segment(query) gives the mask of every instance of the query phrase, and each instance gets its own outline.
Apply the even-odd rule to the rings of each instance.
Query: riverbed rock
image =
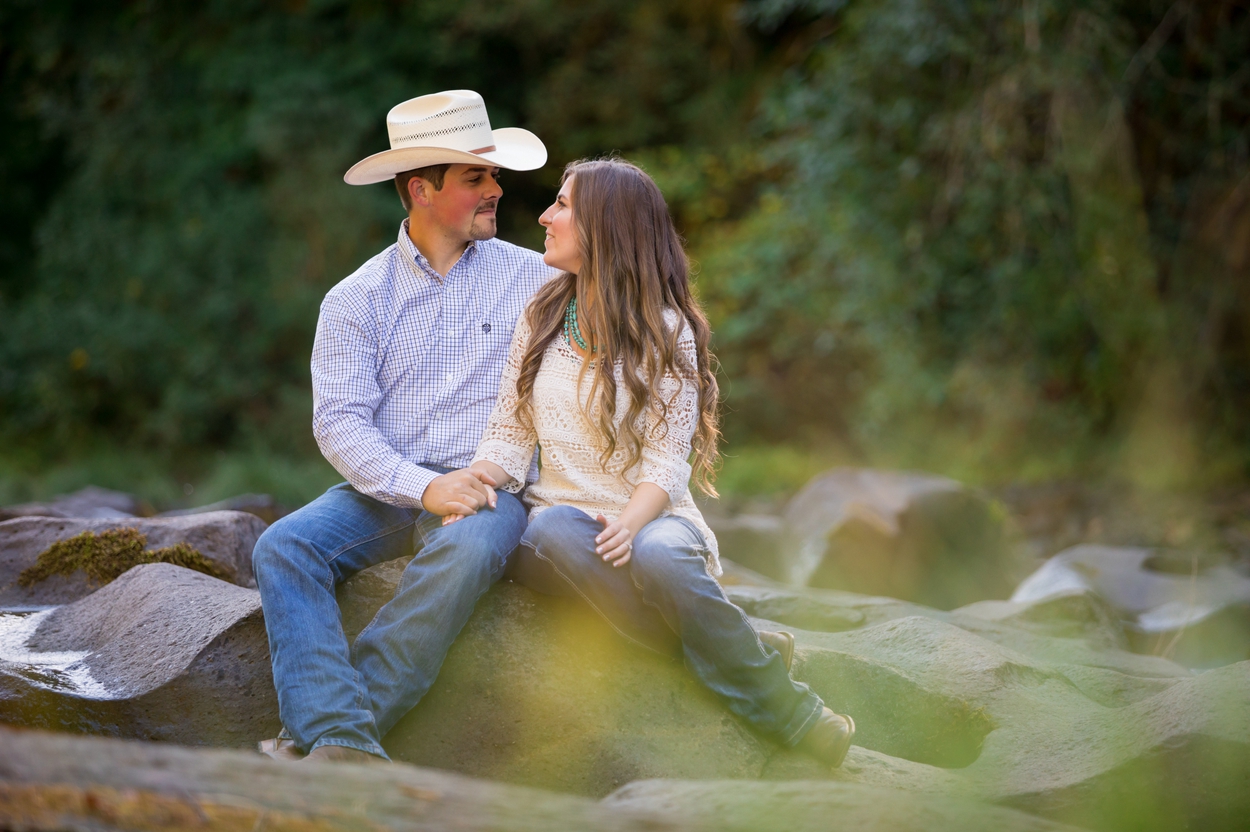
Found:
[[[1250,659],[1250,577],[1225,562],[1203,563],[1195,556],[1146,548],[1093,545],[1078,545],[1058,553],[1022,582],[1012,595],[1012,601],[1029,602],[1077,591],[1089,591],[1104,599],[1120,618],[1133,645],[1140,650],[1162,649],[1190,667],[1212,667]]]
[[[147,515],[153,513],[150,506],[135,496],[127,493],[93,486],[88,486],[73,493],[58,496],[48,501],[17,504],[0,507],[0,521],[27,516],[36,516],[66,518],[76,518],[113,519]]]
[[[926,794],[854,784],[805,781],[778,782],[650,780],[631,783],[601,801],[608,808],[649,812],[683,824],[687,828],[705,826],[726,832],[787,832],[810,829],[880,830],[884,832],[923,832],[945,829],[967,832],[1041,832],[1074,828],[1021,812],[955,796]]]
[[[405,765],[386,766],[326,763],[279,764],[251,752],[196,749],[0,728],[0,829],[55,832],[69,829],[126,832],[169,830],[332,832],[363,830],[495,832],[698,832],[711,827],[683,825],[646,811],[602,805],[588,799],[501,784]]]
[[[983,599],[1007,597],[1012,585],[1003,529],[1002,512],[985,496],[951,479],[910,472],[841,468],[813,478],[787,505],[784,518],[785,532],[778,578],[791,584],[894,597],[945,609]],[[752,568],[770,575],[767,570],[748,563]]]
[[[1112,611],[1092,592],[1071,592],[1031,602],[979,602],[946,612],[907,601],[842,592],[740,584],[725,589],[761,629],[789,629],[797,636],[793,673],[836,710],[854,715],[859,733],[843,767],[831,773],[811,759],[753,734],[677,662],[626,644],[592,611],[571,599],[549,598],[505,581],[487,593],[451,650],[431,693],[383,739],[388,752],[398,760],[524,785],[600,798],[639,780],[808,782],[813,793],[795,798],[802,806],[868,806],[872,788],[909,793],[894,806],[883,796],[880,818],[933,796],[991,804],[1065,823],[1105,830],[1238,829],[1250,810],[1250,661],[1198,674],[1164,658],[1130,652]],[[247,637],[250,650],[222,650],[216,672],[270,685],[259,620],[249,611],[211,639],[212,626],[198,640],[211,646],[224,637]],[[364,625],[402,572],[402,562],[349,581],[339,593],[349,634]],[[265,710],[247,740],[273,734],[273,702],[258,698],[218,707],[223,722]],[[161,596],[180,605],[199,588],[248,592],[189,572]],[[786,789],[742,787],[767,805],[781,805]],[[74,632],[113,632],[106,615],[72,624]],[[125,629],[136,645],[162,645],[153,627]],[[56,642],[50,628],[36,644],[57,649],[84,649],[84,642]],[[114,589],[109,605],[138,606],[116,588],[133,570],[98,594]],[[186,708],[160,715],[167,722],[191,721],[194,715]],[[109,733],[103,722],[80,730]],[[242,736],[230,736],[219,744],[243,744]],[[179,643],[195,640],[179,630]]]
[[[784,554],[785,522],[780,516],[764,514],[748,514],[726,515],[708,510],[703,516],[716,536],[721,558],[729,560],[774,580],[782,581],[789,580],[788,562]]]
[[[251,564],[252,549],[267,524],[249,512],[219,511],[191,516],[113,519],[83,519],[31,516],[0,522],[0,607],[41,606],[68,603],[85,597],[97,588],[82,571],[67,576],[54,575],[29,587],[20,587],[16,581],[22,571],[35,563],[39,555],[54,543],[87,531],[97,533],[116,528],[135,528],[146,536],[149,550],[185,542],[224,569],[234,584],[255,587]]]
[[[0,662],[0,720],[14,724],[118,737],[167,741],[181,744],[246,747],[279,729],[265,633],[258,592],[166,563],[137,566],[83,600],[32,615],[25,622],[38,624],[25,642],[25,663]]]

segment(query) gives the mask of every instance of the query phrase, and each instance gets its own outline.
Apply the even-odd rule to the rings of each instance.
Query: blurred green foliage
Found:
[[[385,146],[384,114],[395,102],[432,90],[468,86],[484,93],[495,125],[528,126],[547,141],[553,163],[536,174],[506,174],[501,236],[538,246],[535,218],[549,200],[565,161],[616,151],[642,162],[659,180],[691,245],[723,368],[730,445],[835,443],[860,460],[934,468],[980,479],[1097,472],[1163,485],[1245,474],[1250,437],[1250,5],[1232,0],[1201,3],[1112,0],[746,0],[301,1],[176,3],[9,0],[0,9],[0,423],[6,480],[38,471],[97,471],[90,459],[142,459],[172,472],[171,479],[248,489],[270,469],[291,471],[291,483],[261,483],[295,498],[324,477],[309,431],[308,357],[318,304],[327,289],[392,240],[402,209],[388,187],[348,188],[340,175],[354,161]],[[754,466],[729,460],[725,476],[751,490]]]

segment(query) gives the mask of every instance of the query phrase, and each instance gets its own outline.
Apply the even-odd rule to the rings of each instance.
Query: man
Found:
[[[552,275],[538,254],[495,240],[499,169],[530,170],[546,163],[546,148],[534,134],[515,128],[491,130],[482,98],[475,92],[459,90],[416,98],[394,107],[386,118],[391,148],[356,163],[343,178],[352,185],[394,180],[408,214],[397,241],[331,290],[322,304],[312,358],[315,435],[322,453],[347,481],[270,527],[256,544],[253,558],[268,634],[283,735],[259,746],[274,758],[361,761],[388,759],[380,739],[431,687],[447,651],[480,597],[501,574],[525,527],[526,513],[516,496],[494,489],[490,478],[467,469],[494,402],[515,323],[530,297]],[[349,648],[335,598],[335,586],[363,568],[413,554],[395,594]],[[452,513],[470,515],[445,527],[441,517]]]

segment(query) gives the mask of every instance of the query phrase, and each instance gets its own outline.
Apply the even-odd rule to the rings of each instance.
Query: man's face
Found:
[[[499,167],[456,164],[447,169],[442,189],[436,191],[428,190],[430,201],[430,219],[447,233],[465,241],[490,239],[496,235],[496,208],[503,191],[498,183]]]

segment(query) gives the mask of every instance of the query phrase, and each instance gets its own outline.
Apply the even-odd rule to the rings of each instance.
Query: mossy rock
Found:
[[[227,571],[184,542],[156,549],[147,549],[147,537],[135,527],[106,530],[99,534],[87,531],[55,543],[40,554],[35,564],[22,571],[18,578],[18,585],[29,587],[54,575],[71,575],[80,569],[97,585],[107,584],[135,566],[156,563],[165,563],[186,568],[223,580],[229,580],[230,576]]]

